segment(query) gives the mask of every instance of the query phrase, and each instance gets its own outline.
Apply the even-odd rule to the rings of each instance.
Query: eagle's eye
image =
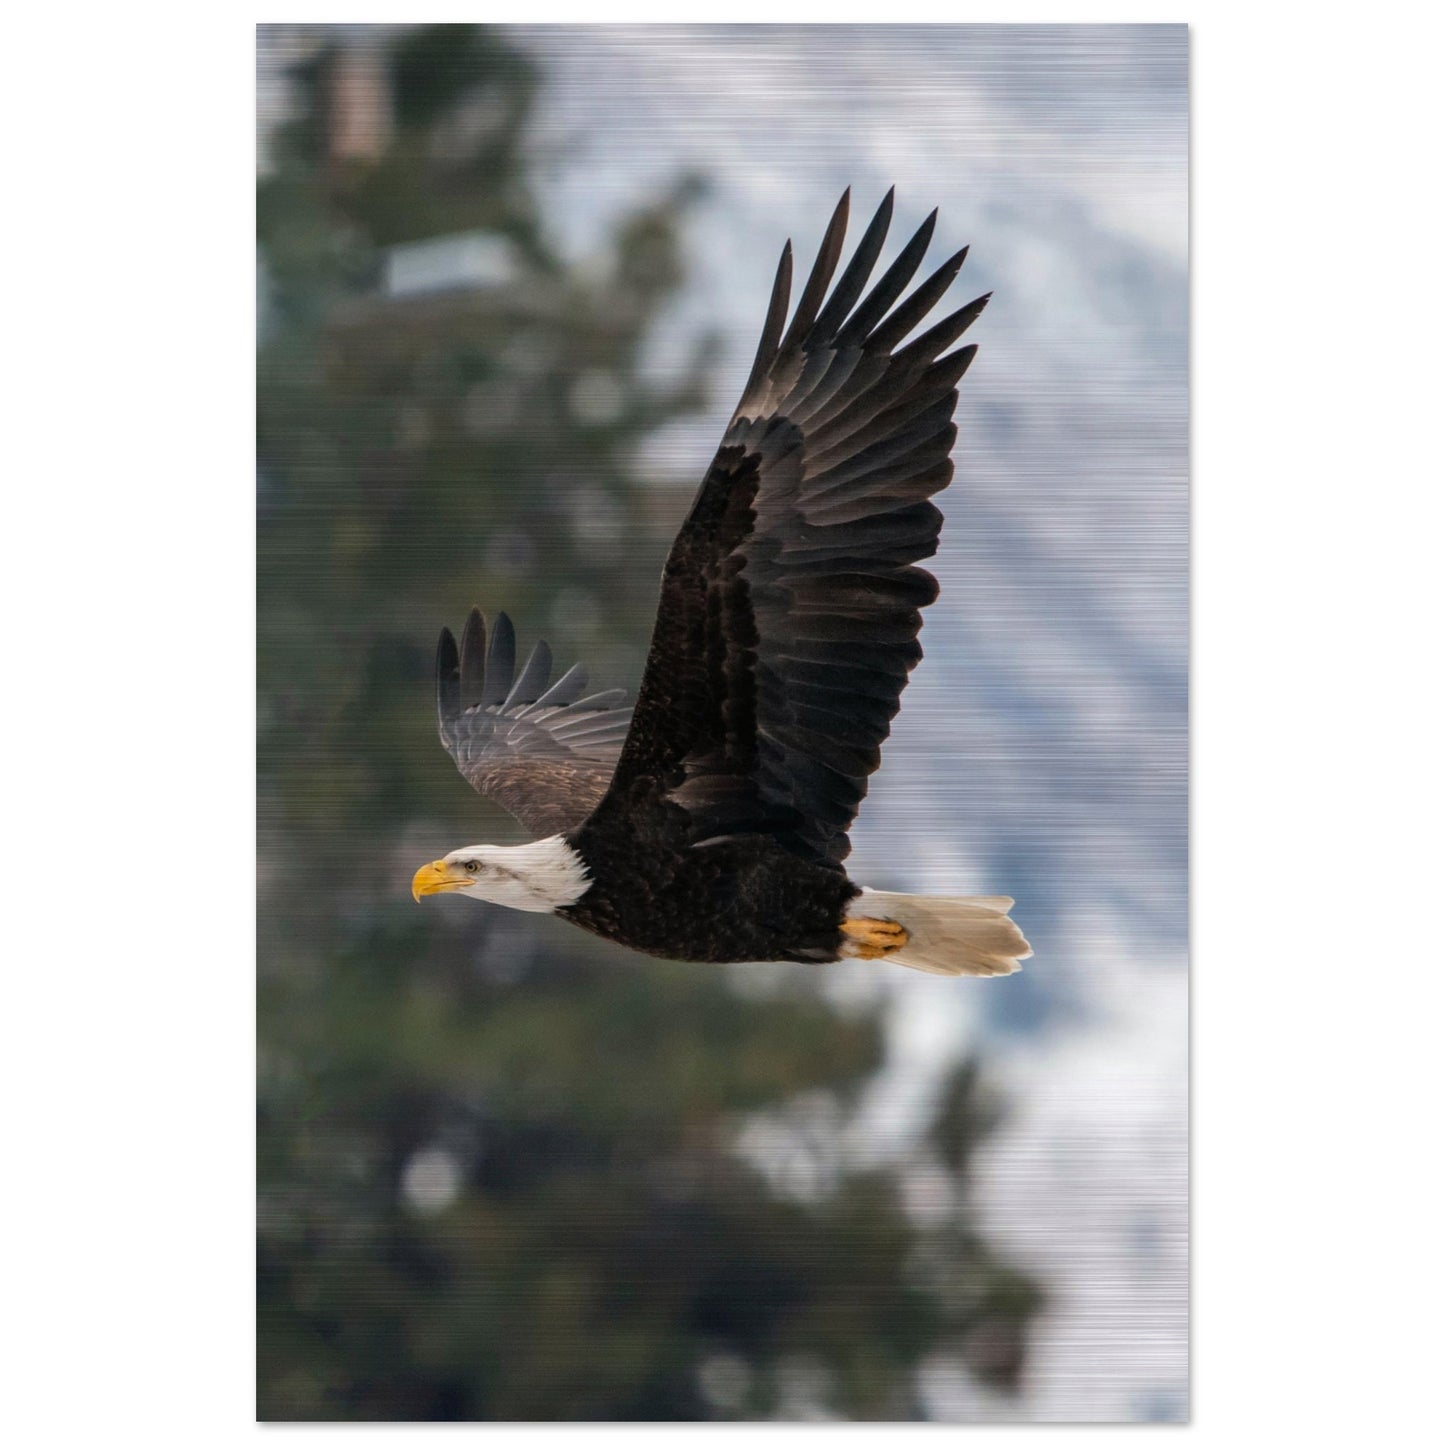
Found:
[[[481,866],[478,860],[473,859],[465,861],[464,866],[467,872],[472,873],[478,872]]]

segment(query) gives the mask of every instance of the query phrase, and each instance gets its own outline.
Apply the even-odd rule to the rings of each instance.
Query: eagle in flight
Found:
[[[444,629],[437,655],[437,715],[441,739],[467,781],[515,815],[537,840],[518,846],[462,846],[415,872],[414,897],[450,892],[533,912],[553,912],[587,930],[652,956],[701,962],[883,960],[939,975],[1009,975],[1031,952],[1003,897],[930,897],[875,891],[848,878],[849,833],[910,673],[921,658],[921,610],[937,597],[937,580],[916,564],[936,552],[943,517],[929,499],[951,481],[957,389],[977,346],[953,347],[989,299],[973,300],[907,341],[952,285],[968,249],[955,253],[903,300],[932,237],[935,210],[871,289],[867,289],[892,217],[890,190],[831,292],[847,229],[849,193],[840,200],[790,320],[791,244],[784,247],[753,367],[736,410],[665,563],[654,631],[635,707],[618,690],[588,695],[580,666],[551,683],[552,654],[540,641],[517,671],[514,627],[502,613],[490,630],[473,610],[458,642]]]

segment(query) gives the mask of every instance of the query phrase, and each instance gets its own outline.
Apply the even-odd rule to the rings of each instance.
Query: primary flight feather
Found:
[[[469,783],[517,816],[538,840],[515,848],[481,844],[457,849],[415,873],[414,896],[452,891],[526,910],[555,912],[582,927],[650,955],[698,961],[885,959],[932,974],[1011,974],[1030,951],[1003,897],[928,897],[871,891],[847,877],[848,835],[920,650],[921,610],[937,597],[937,580],[917,563],[935,552],[943,517],[929,499],[951,481],[957,387],[977,347],[950,349],[985,307],[987,295],[957,309],[905,344],[950,288],[967,252],[956,252],[901,301],[921,265],[937,216],[932,213],[876,283],[868,289],[892,217],[890,190],[829,294],[843,248],[850,196],[841,197],[790,320],[791,245],[784,248],[755,360],[737,408],[666,562],[652,642],[635,707],[618,690],[588,695],[580,667],[551,684],[551,652],[540,642],[517,672],[513,626],[503,613],[490,630],[474,610],[458,643],[444,630],[438,648],[437,701],[440,737]]]

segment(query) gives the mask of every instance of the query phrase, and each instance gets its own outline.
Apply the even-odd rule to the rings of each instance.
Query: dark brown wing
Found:
[[[507,614],[498,614],[488,648],[484,617],[474,608],[464,629],[460,651],[449,629],[442,632],[437,653],[437,716],[441,741],[473,788],[501,804],[538,837],[565,831],[584,820],[605,794],[632,715],[621,689],[584,696],[588,674],[579,664],[549,687],[552,657],[546,642],[537,643],[519,673],[515,672],[515,634]]]
[[[951,480],[957,384],[977,348],[945,353],[983,309],[986,295],[955,311],[915,341],[900,345],[945,293],[967,254],[961,250],[893,309],[923,259],[937,214],[931,215],[868,295],[863,295],[892,216],[890,190],[825,306],[823,299],[841,253],[848,212],[847,192],[835,212],[791,323],[784,334],[791,279],[791,247],[783,255],[756,360],[731,425],[667,560],[653,640],[633,719],[609,797],[638,807],[652,790],[686,810],[693,844],[742,833],[768,833],[799,855],[839,868],[849,849],[847,834],[875,768],[910,671],[920,659],[920,610],[937,596],[934,576],[913,564],[936,551],[942,515],[927,499]]]

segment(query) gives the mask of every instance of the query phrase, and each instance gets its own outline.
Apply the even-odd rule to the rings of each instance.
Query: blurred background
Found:
[[[260,27],[258,32],[259,1414],[264,1420],[702,1419],[1177,1420],[1187,1415],[1187,32],[1184,27]],[[935,258],[971,241],[957,300],[994,290],[960,403],[957,466],[918,669],[853,838],[852,876],[886,889],[1009,894],[1037,954],[1014,979],[978,985],[850,962],[819,970],[672,966],[624,953],[551,919],[408,895],[414,866],[463,841],[519,841],[519,828],[461,781],[435,736],[430,673],[436,632],[477,604],[588,667],[597,686],[637,686],[663,557],[743,383],[784,239],[809,261],[837,195],[851,183],[857,217],[897,184],[896,246],[938,204]]]

